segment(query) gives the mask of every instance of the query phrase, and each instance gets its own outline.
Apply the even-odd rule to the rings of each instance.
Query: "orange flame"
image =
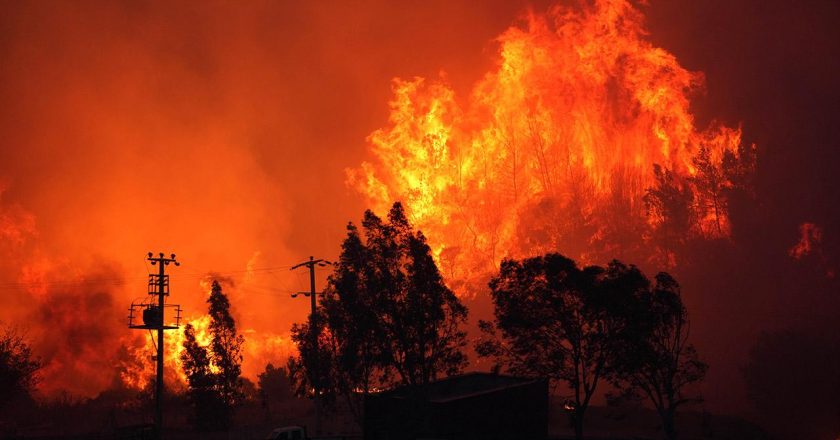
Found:
[[[556,6],[543,15],[530,14],[524,27],[511,27],[499,37],[498,66],[477,83],[466,100],[456,99],[455,93],[443,80],[431,81],[421,78],[394,80],[389,125],[372,133],[368,139],[374,159],[348,171],[348,182],[361,191],[376,210],[383,211],[395,200],[405,201],[415,224],[427,234],[438,260],[459,280],[487,272],[502,258],[543,250],[541,246],[562,250],[575,249],[586,259],[586,250],[616,216],[607,208],[620,200],[631,215],[650,225],[642,198],[654,182],[653,165],[658,163],[680,176],[689,177],[697,173],[692,160],[703,146],[718,167],[726,150],[735,153],[741,141],[741,130],[717,125],[701,131],[695,125],[688,96],[702,86],[703,74],[683,69],[672,54],[645,41],[641,14],[625,0],[601,0],[580,9]],[[709,215],[700,213],[697,229],[711,232]],[[536,234],[532,221],[539,216],[547,236]]]
[[[243,359],[242,371],[244,377],[254,380],[269,361],[286,358],[293,353],[294,347],[289,339],[275,334],[257,332],[247,328],[244,332]],[[140,390],[147,386],[150,380],[154,380],[156,367],[151,356],[156,352],[155,345],[156,337],[147,337],[146,346],[132,350],[132,362],[126,362],[121,371],[120,378],[125,386]],[[185,338],[182,325],[180,329],[166,333],[164,340],[164,359],[166,385],[178,389],[184,388],[188,382],[182,366],[181,357]],[[197,343],[208,348],[211,343],[211,335],[209,330],[210,318],[208,314],[185,321],[194,327]],[[216,366],[211,364],[211,371],[217,372]]]

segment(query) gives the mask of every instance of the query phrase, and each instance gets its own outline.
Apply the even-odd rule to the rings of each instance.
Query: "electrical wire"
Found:
[[[119,286],[127,284],[130,281],[139,281],[147,278],[147,275],[140,276],[120,277],[92,277],[76,281],[21,281],[0,283],[0,290],[8,290],[25,288],[30,287],[64,288],[88,286],[92,283]],[[287,270],[294,265],[279,266],[256,268],[241,270],[215,271],[214,270],[196,271],[192,271],[178,275],[179,280],[188,279],[186,280],[199,279],[214,275],[233,275],[257,272],[266,273],[270,274],[277,271]],[[152,273],[151,267],[146,263],[147,270]]]

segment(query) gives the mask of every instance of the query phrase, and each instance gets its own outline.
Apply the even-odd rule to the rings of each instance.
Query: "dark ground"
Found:
[[[151,413],[141,409],[111,408],[89,402],[58,410],[44,409],[38,419],[26,421],[4,421],[0,428],[0,438],[41,439],[140,439],[143,425],[149,426]],[[314,409],[310,401],[294,399],[266,408],[255,401],[239,409],[236,418],[237,426],[228,432],[198,433],[191,430],[189,422],[189,408],[175,401],[167,405],[166,438],[174,440],[189,439],[221,440],[226,439],[262,439],[275,428],[292,425],[308,426],[311,433],[315,423]],[[655,439],[663,438],[658,417],[653,410],[634,405],[619,407],[591,407],[586,415],[585,438],[596,440]],[[687,410],[679,414],[677,422],[680,438],[686,440],[705,439],[745,440],[773,438],[757,426],[741,418]],[[321,436],[343,436],[360,438],[358,429],[348,411],[339,408],[333,412],[321,415]],[[549,439],[571,439],[575,437],[567,415],[562,409],[562,399],[552,397],[549,421]]]

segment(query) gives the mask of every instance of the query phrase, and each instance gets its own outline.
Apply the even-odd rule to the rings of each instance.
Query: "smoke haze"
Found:
[[[549,2],[433,1],[412,5],[383,1],[353,3],[253,2],[246,7],[231,2],[5,2],[0,13],[0,215],[0,320],[26,327],[39,356],[50,362],[42,389],[48,394],[65,390],[90,397],[112,385],[121,373],[102,374],[115,362],[140,358],[147,335],[127,330],[124,319],[131,301],[146,294],[146,251],[176,252],[183,266],[172,269],[172,302],[181,304],[188,319],[205,314],[207,290],[201,285],[209,272],[235,280],[225,288],[247,345],[246,375],[252,378],[270,361],[281,364],[288,354],[288,328],[308,315],[308,301],[290,299],[289,293],[308,289],[308,278],[287,268],[309,257],[336,258],[347,220],[359,221],[367,202],[346,183],[345,170],[372,158],[365,138],[387,124],[392,78],[444,77],[458,97],[465,96],[497,60],[495,39],[530,10],[544,11]],[[676,269],[692,318],[692,337],[711,369],[703,390],[710,411],[746,412],[748,408],[740,369],[760,332],[792,327],[836,331],[839,210],[835,172],[840,168],[840,110],[838,5],[816,2],[792,10],[789,3],[752,0],[737,2],[683,0],[642,4],[651,43],[670,51],[687,70],[704,72],[706,86],[691,104],[699,127],[717,121],[742,129],[744,140],[759,145],[755,211],[733,212],[733,243],[722,250],[718,242],[692,249],[692,265]],[[806,222],[821,230],[820,237],[800,259],[791,256]],[[477,300],[471,320],[488,314],[487,302]]]

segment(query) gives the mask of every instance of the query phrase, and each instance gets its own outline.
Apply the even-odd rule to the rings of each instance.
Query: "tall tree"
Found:
[[[336,376],[334,347],[331,334],[323,325],[323,320],[316,320],[321,330],[317,330],[318,339],[312,338],[311,327],[312,323],[310,318],[310,322],[303,324],[293,324],[291,331],[291,338],[298,351],[298,357],[293,356],[288,359],[287,368],[295,395],[312,397],[317,389],[321,397],[326,399],[329,404],[335,396],[338,381]]]
[[[699,360],[696,349],[688,343],[689,325],[687,310],[682,302],[679,285],[668,273],[659,273],[656,278],[656,284],[650,293],[643,295],[644,307],[635,311],[635,321],[644,325],[635,328],[642,331],[630,333],[622,344],[621,362],[616,365],[616,385],[628,395],[640,392],[650,401],[661,417],[665,434],[669,440],[677,439],[675,420],[677,408],[688,403],[701,401],[699,396],[686,395],[686,386],[701,381],[705,375],[708,366]]]
[[[300,357],[291,361],[290,365],[305,370],[308,365],[318,365],[320,371],[295,376],[297,383],[315,378],[333,386],[333,391],[342,393],[367,392],[373,388],[397,384],[421,386],[444,374],[460,372],[467,360],[463,352],[466,336],[460,327],[466,319],[467,309],[444,283],[422,233],[413,229],[406,216],[401,204],[395,202],[385,222],[370,211],[366,211],[362,224],[364,239],[355,225],[350,224],[334,274],[330,277],[324,298],[318,311],[319,323],[325,325],[324,336],[315,348],[306,336],[307,326],[294,326]],[[330,365],[330,372],[320,370],[324,364]]]
[[[680,246],[687,238],[695,221],[694,196],[691,187],[668,169],[655,163],[654,168],[655,185],[647,189],[643,200],[646,206],[648,218],[652,219],[655,223],[653,234],[655,240],[661,248],[664,255],[664,263],[668,266],[673,266],[676,261],[676,252]]]
[[[185,332],[184,351],[181,358],[183,367],[188,379],[189,390],[196,413],[196,425],[201,429],[226,429],[230,424],[234,409],[243,396],[242,391],[243,384],[241,377],[242,348],[244,337],[237,333],[235,321],[230,313],[230,304],[219,283],[214,280],[208,300],[210,320],[209,329],[211,342],[208,347],[200,345],[196,339],[194,326],[186,325]]]
[[[322,304],[322,313],[330,330],[330,344],[334,366],[332,370],[338,393],[343,395],[358,423],[362,422],[361,400],[352,397],[356,393],[366,395],[376,388],[381,387],[389,382],[391,372],[385,367],[385,345],[383,327],[379,317],[386,292],[382,289],[369,251],[363,242],[355,225],[347,225],[347,237],[342,245],[342,251],[334,272],[329,278]]]
[[[184,331],[183,351],[180,356],[182,367],[187,378],[188,389],[187,396],[194,409],[193,423],[198,430],[205,431],[215,430],[224,427],[224,420],[225,414],[223,402],[217,388],[217,380],[215,375],[211,370],[211,359],[207,348],[199,344],[196,338],[195,329],[191,324],[187,324]]]
[[[11,327],[1,326],[0,331],[0,409],[4,408],[9,403],[17,398],[28,397],[38,383],[38,372],[42,367],[41,361],[33,356],[31,348],[24,338],[18,331]]]
[[[412,386],[425,385],[440,375],[450,375],[461,371],[467,362],[463,350],[466,343],[466,334],[459,328],[466,320],[467,310],[454,293],[445,285],[422,232],[415,231],[408,220],[401,203],[395,203],[389,213],[387,224],[370,211],[366,212],[363,223],[366,233],[367,255],[373,265],[372,272],[376,278],[374,285],[379,290],[374,297],[380,306],[379,325],[382,329],[383,353],[385,367],[395,370],[400,382]]]
[[[228,298],[223,292],[220,284],[214,280],[212,284],[211,293],[208,299],[210,320],[209,330],[211,335],[211,350],[213,363],[218,369],[217,377],[218,387],[222,398],[228,408],[232,409],[241,397],[242,383],[241,377],[242,349],[244,338],[241,334],[237,334],[235,321],[230,312],[230,304]]]
[[[579,268],[574,261],[559,254],[552,254],[528,259],[503,261],[499,273],[490,282],[491,294],[495,307],[495,323],[481,322],[480,326],[484,333],[476,348],[481,357],[494,357],[515,374],[543,376],[568,385],[572,395],[570,408],[577,438],[582,438],[584,416],[598,384],[609,375],[615,362],[619,343],[632,326],[631,315],[627,310],[634,310],[640,292],[644,291],[647,281],[636,268],[613,262],[606,268],[595,266]]]
[[[721,236],[728,230],[728,220],[726,216],[727,208],[727,200],[725,194],[729,184],[720,165],[713,160],[709,148],[702,146],[692,161],[697,173],[691,179],[695,192],[695,201],[697,205],[697,211],[701,216],[700,221],[706,220],[712,224],[713,231],[706,231],[706,234]]]

